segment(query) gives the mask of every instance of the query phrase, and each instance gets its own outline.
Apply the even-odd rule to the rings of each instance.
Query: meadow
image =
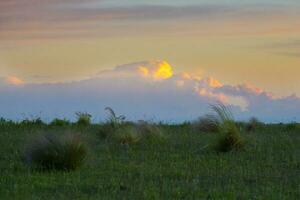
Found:
[[[210,144],[215,140],[218,134],[201,130],[188,123],[175,125],[159,124],[155,125],[165,134],[162,140],[141,140],[137,142],[130,142],[108,139],[103,133],[107,124],[61,123],[64,121],[57,121],[49,125],[37,120],[18,123],[2,120],[0,124],[0,199],[139,199],[277,199],[300,199],[300,124],[267,124],[261,125],[252,130],[247,130],[246,124],[240,122],[237,126],[246,143],[243,149],[224,152],[219,152],[211,148]],[[78,134],[87,148],[87,155],[82,166],[75,170],[38,170],[27,164],[24,160],[24,154],[26,154],[26,147],[32,139],[44,133],[69,134]]]

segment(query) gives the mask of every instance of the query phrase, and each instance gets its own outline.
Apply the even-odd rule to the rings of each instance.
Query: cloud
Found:
[[[278,52],[279,56],[280,55],[291,57],[300,57],[300,53],[298,52]]]
[[[137,77],[141,78],[142,77],[148,79],[157,81],[167,79],[173,76],[173,69],[169,63],[165,61],[161,61],[157,60],[158,61],[150,61],[138,62],[125,65],[118,66],[113,70],[108,70],[99,72],[95,77],[104,78],[126,78]]]
[[[85,36],[100,36],[123,35],[156,34],[158,29],[160,34],[164,33],[171,34],[182,34],[184,33],[195,34],[228,34],[246,33],[251,34],[258,32],[262,34],[267,32],[284,31],[299,31],[298,23],[300,15],[299,8],[299,3],[283,5],[270,3],[271,1],[251,3],[247,2],[241,3],[221,3],[193,2],[189,4],[169,1],[164,4],[134,1],[134,3],[118,1],[111,3],[109,1],[95,0],[87,0],[83,2],[78,0],[54,0],[50,1],[40,0],[30,0],[26,1],[20,0],[2,0],[0,3],[0,37],[5,39],[60,38],[80,37]],[[247,29],[240,27],[240,24],[246,24]],[[208,27],[207,22],[213,25]],[[271,23],[275,21],[279,23]],[[205,31],[202,29],[210,29]]]
[[[116,111],[126,115],[129,119],[136,120],[140,119],[175,122],[191,120],[210,111],[209,105],[220,101],[232,107],[237,119],[246,119],[252,116],[257,116],[262,120],[272,122],[300,120],[300,99],[295,95],[279,98],[275,98],[272,94],[261,89],[250,85],[244,84],[234,86],[223,84],[213,77],[203,78],[187,73],[175,73],[170,64],[165,61],[151,61],[149,62],[141,62],[119,66],[112,70],[108,70],[98,73],[95,77],[80,81],[76,81],[67,83],[46,83],[40,84],[34,83],[25,83],[18,77],[10,78],[10,83],[18,83],[16,84],[8,84],[4,79],[0,85],[0,106],[1,114],[5,117],[15,119],[21,119],[23,115],[27,116],[43,114],[44,119],[49,120],[55,117],[65,117],[73,119],[75,111],[87,111],[97,117],[96,121],[106,118],[103,109],[107,106],[113,107]],[[19,83],[23,86],[18,88]]]
[[[300,57],[300,52],[299,54],[300,48],[300,40],[298,39],[294,39],[292,40],[288,40],[281,42],[275,42],[273,43],[260,46],[260,48],[263,48],[268,50],[276,54],[284,56],[293,57]]]
[[[21,79],[15,76],[8,76],[5,80],[6,83],[11,85],[20,86],[25,84],[25,82]]]
[[[156,62],[152,64],[155,66],[149,69],[147,66],[141,66],[140,65],[139,70],[143,76],[148,77],[150,77],[154,79],[155,80],[162,80],[167,79],[173,76],[173,70],[169,63],[166,62],[166,61],[162,61],[160,62]]]

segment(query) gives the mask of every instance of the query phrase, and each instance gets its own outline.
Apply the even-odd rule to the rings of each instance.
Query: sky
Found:
[[[300,88],[300,0],[164,0],[85,0],[1,0],[0,5],[0,100],[1,116],[17,119],[23,116],[42,114],[46,119],[58,116],[72,117],[72,112],[78,110],[94,112],[99,118],[103,117],[103,107],[112,105],[134,119],[145,117],[172,121],[188,120],[207,112],[207,105],[215,101],[221,101],[232,106],[239,118],[246,118],[253,114],[267,121],[292,121],[298,119]],[[85,93],[83,102],[76,99],[75,87],[88,87],[91,93]],[[169,66],[172,73],[163,78],[149,78],[161,70],[166,73],[164,66]],[[139,108],[132,105],[127,93],[134,95],[141,94],[138,102]],[[103,75],[109,72],[114,74],[110,81]],[[217,87],[211,85],[211,81],[217,83]],[[167,98],[173,95],[173,99]]]

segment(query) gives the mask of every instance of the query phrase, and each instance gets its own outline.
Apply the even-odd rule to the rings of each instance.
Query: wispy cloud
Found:
[[[279,56],[280,55],[291,57],[300,57],[300,53],[298,52],[278,52]]]
[[[77,37],[91,35],[101,36],[119,34],[134,34],[138,30],[131,27],[143,27],[143,35],[160,28],[159,24],[166,28],[159,30],[169,34],[184,31],[184,33],[199,33],[199,29],[205,28],[207,22],[214,23],[211,32],[216,32],[223,33],[224,25],[226,25],[228,30],[239,33],[244,32],[251,34],[258,32],[262,33],[269,32],[299,30],[297,20],[299,22],[300,14],[299,7],[295,6],[281,5],[262,3],[251,4],[247,3],[243,4],[233,3],[218,3],[210,4],[206,2],[190,4],[179,4],[180,6],[170,2],[164,5],[156,4],[123,3],[115,4],[106,4],[107,1],[95,1],[89,0],[84,2],[80,1],[63,0],[45,1],[30,0],[26,1],[18,0],[4,0],[0,2],[0,36],[3,38],[19,38],[23,39],[32,38],[45,38],[69,36]],[[248,32],[240,26],[241,22],[248,28]],[[276,19],[277,23],[273,23]],[[184,23],[177,23],[180,21]],[[216,30],[217,27],[221,28]]]
[[[262,45],[259,47],[270,51],[271,52],[276,54],[279,55],[291,57],[300,57],[300,40],[298,39],[292,39],[288,40],[280,42],[275,42],[268,44]]]

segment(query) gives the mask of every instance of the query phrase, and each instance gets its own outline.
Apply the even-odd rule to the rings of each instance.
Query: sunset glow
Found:
[[[300,0],[0,0],[0,200],[26,199],[133,199],[233,199],[300,200],[300,41]]]
[[[160,104],[171,96],[177,100],[172,106],[159,109],[157,116],[165,119],[172,108],[185,116],[184,109],[192,117],[199,115],[187,107],[194,105],[203,111],[211,102],[220,101],[235,107],[242,118],[257,112],[269,121],[269,110],[263,111],[269,103],[272,107],[273,114],[278,108],[285,109],[284,118],[279,120],[290,120],[296,117],[294,113],[300,99],[300,27],[300,2],[292,0],[281,1],[277,0],[229,0],[225,2],[214,0],[174,0],[159,1],[133,0],[128,1],[118,0],[55,1],[17,0],[2,0],[0,4],[0,93],[2,89],[3,106],[14,101],[5,97],[4,91],[9,93],[8,88],[26,97],[36,97],[42,94],[30,94],[40,88],[39,92],[46,90],[44,87],[48,86],[54,96],[48,96],[52,100],[60,99],[59,95],[72,93],[77,87],[86,92],[83,96],[87,96],[87,102],[113,102],[115,106],[128,109],[134,100],[128,101],[128,96],[137,97],[135,104],[147,105],[146,100],[152,101],[141,110],[127,111],[133,114],[138,113],[140,117],[151,113],[153,106]],[[37,102],[26,114],[47,110],[48,104],[42,106]],[[89,106],[78,105],[74,103],[65,113],[80,109],[89,109]],[[7,110],[6,114],[23,113],[21,105],[17,111]],[[91,91],[97,94],[104,94],[106,100],[99,97],[89,96]],[[126,99],[129,103],[125,105],[117,101],[116,96],[120,99]],[[57,114],[52,108],[51,116]],[[12,105],[8,108],[18,108]],[[154,112],[151,117],[157,117]],[[66,88],[71,90],[62,91]]]
[[[19,78],[15,76],[10,76],[6,78],[6,82],[9,84],[10,84],[18,86],[23,85],[26,83],[24,81]]]
[[[216,88],[222,87],[224,85],[222,84],[221,84],[219,80],[212,78],[214,77],[209,77],[208,79],[208,83],[211,87]]]
[[[156,80],[160,80],[167,79],[173,76],[173,69],[168,62],[164,61],[151,61],[153,62],[149,63],[149,67],[145,66],[139,66],[138,70],[141,75],[145,77],[152,78]]]
[[[173,74],[173,70],[169,63],[165,62],[167,61],[163,61],[158,64],[157,68],[154,73],[154,78],[158,80],[162,79],[166,79],[172,77]]]

